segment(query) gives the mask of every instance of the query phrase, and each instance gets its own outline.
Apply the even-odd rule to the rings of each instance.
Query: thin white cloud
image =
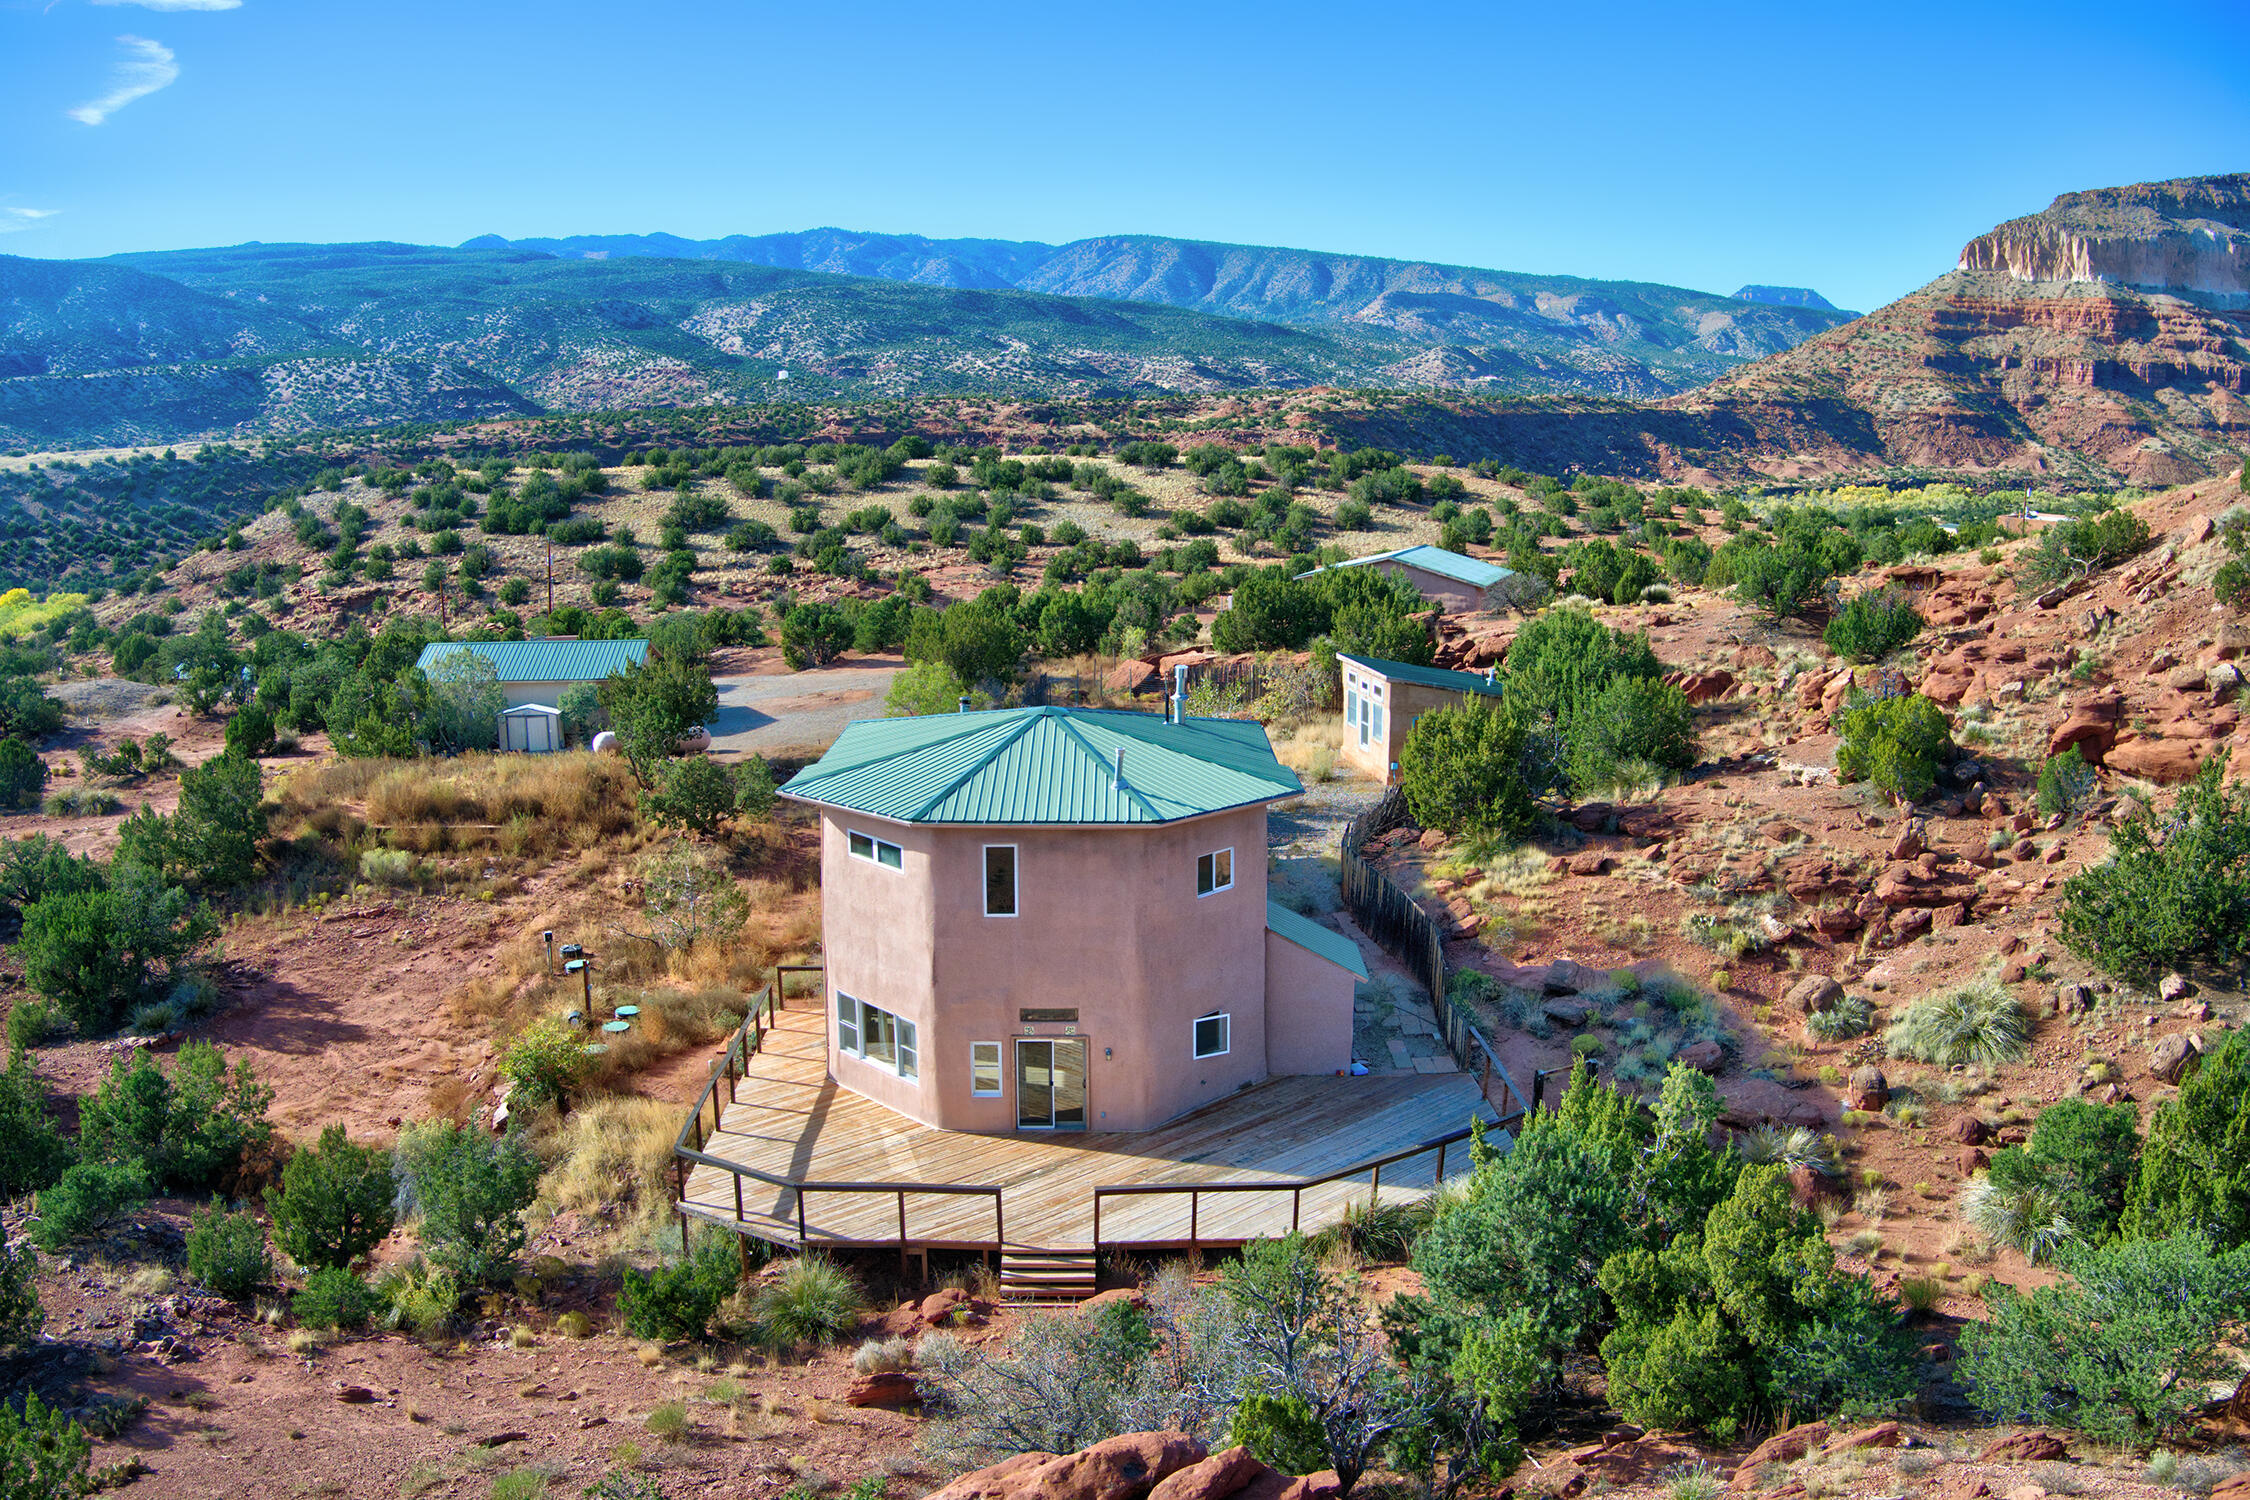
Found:
[[[89,126],[97,126],[125,105],[169,86],[180,76],[173,51],[157,42],[128,34],[117,39],[127,54],[115,67],[112,90],[101,97],[66,111],[70,117]]]
[[[0,235],[33,228],[41,221],[54,216],[59,211],[55,210],[0,206]]]
[[[100,6],[135,5],[155,11],[170,12],[182,12],[195,11],[208,12],[232,10],[240,7],[242,0],[90,0],[94,4]]]

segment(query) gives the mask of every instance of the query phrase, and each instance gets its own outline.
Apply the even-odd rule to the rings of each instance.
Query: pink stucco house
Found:
[[[1367,974],[1354,942],[1267,899],[1267,805],[1302,792],[1257,723],[1105,710],[1044,707],[857,722],[782,790],[821,811],[828,1071],[834,1081],[921,1123],[959,1131],[1144,1131],[1275,1075],[1340,1073],[1351,1065],[1353,986]]]

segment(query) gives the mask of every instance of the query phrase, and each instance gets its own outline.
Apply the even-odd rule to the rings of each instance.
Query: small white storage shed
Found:
[[[549,753],[564,748],[559,708],[536,704],[522,704],[505,709],[500,716],[500,742],[502,750],[510,752]]]

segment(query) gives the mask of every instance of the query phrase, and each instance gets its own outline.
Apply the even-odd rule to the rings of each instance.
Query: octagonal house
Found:
[[[782,790],[821,811],[828,1075],[836,1082],[928,1126],[974,1132],[1147,1130],[1276,1075],[1339,1073],[1351,1066],[1353,984],[1367,973],[1352,941],[1267,899],[1267,805],[1302,792],[1257,723],[1095,709],[1038,707],[856,722]]]

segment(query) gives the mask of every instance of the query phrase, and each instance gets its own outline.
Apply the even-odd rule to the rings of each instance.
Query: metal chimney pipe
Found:
[[[965,694],[959,697],[957,711],[961,713],[967,713],[970,709],[970,697]]]
[[[1122,791],[1125,786],[1125,748],[1121,745],[1116,748],[1112,791]]]
[[[1184,706],[1187,689],[1187,677],[1188,667],[1184,664],[1176,664],[1175,669],[1175,688],[1171,703],[1171,721],[1176,724],[1184,724]]]

